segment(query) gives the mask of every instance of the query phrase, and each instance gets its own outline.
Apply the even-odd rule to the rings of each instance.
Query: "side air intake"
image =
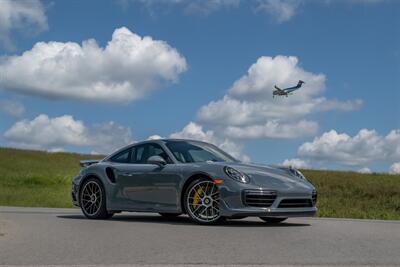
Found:
[[[109,167],[107,167],[106,170],[106,174],[111,183],[115,183],[116,181],[115,175],[113,169]]]

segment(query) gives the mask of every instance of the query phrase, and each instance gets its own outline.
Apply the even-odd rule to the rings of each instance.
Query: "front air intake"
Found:
[[[245,190],[243,194],[243,201],[246,206],[258,207],[262,207],[266,208],[271,206],[275,200],[277,196],[276,192],[274,191],[253,190]]]
[[[310,199],[305,198],[303,199],[283,199],[280,203],[278,207],[279,208],[301,208],[312,207],[313,205],[312,200]]]

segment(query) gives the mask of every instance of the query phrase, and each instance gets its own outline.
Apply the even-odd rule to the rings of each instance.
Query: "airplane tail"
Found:
[[[282,90],[280,88],[275,85],[274,84],[274,88],[278,90]]]
[[[306,83],[304,81],[300,80],[299,79],[297,86],[296,84],[295,88],[300,88],[301,87],[303,83]]]

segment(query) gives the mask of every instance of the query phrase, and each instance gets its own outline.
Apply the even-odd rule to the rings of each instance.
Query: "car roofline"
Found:
[[[171,138],[160,138],[162,139],[145,140],[137,142],[132,143],[123,147],[122,147],[108,155],[104,158],[101,161],[101,162],[106,161],[115,155],[119,153],[124,150],[134,146],[150,143],[156,143],[158,144],[168,142],[168,141],[181,142],[187,141],[192,142],[202,143],[209,144],[213,145],[213,144],[206,142],[198,140],[191,139]]]

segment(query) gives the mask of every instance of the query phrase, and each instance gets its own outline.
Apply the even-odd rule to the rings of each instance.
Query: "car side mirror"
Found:
[[[167,164],[165,160],[161,157],[157,155],[153,155],[155,156],[152,156],[147,159],[147,163],[149,164],[153,164],[158,166],[161,167],[165,166]]]

